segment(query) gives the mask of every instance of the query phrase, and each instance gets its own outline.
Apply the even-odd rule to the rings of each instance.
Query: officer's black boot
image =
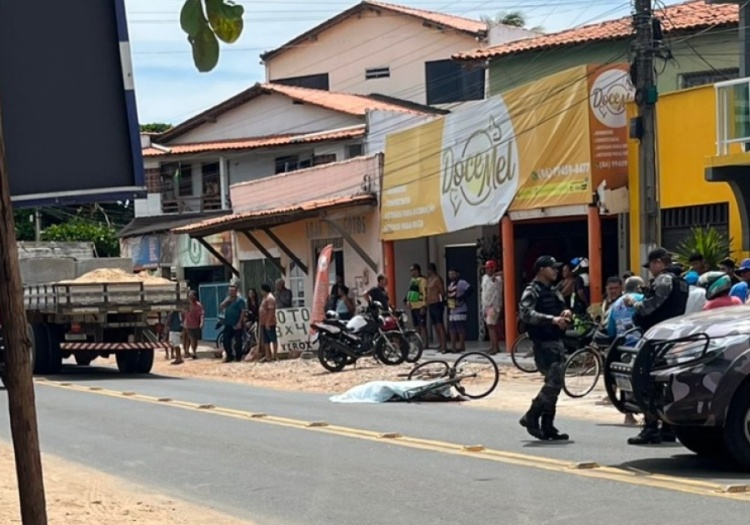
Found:
[[[544,434],[541,429],[539,420],[542,414],[543,405],[538,399],[534,399],[529,410],[527,412],[519,421],[520,425],[526,428],[527,432],[532,436],[538,439],[542,440],[546,439]]]
[[[541,429],[546,439],[556,441],[564,441],[569,439],[569,435],[565,433],[561,433],[554,425],[556,410],[544,412],[541,418]]]
[[[628,444],[633,445],[659,444],[663,441],[659,427],[658,420],[654,420],[647,420],[638,436],[628,439]]]

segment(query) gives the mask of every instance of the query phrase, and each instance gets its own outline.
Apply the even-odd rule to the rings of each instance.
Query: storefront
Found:
[[[331,267],[331,283],[340,275],[357,298],[377,283],[377,275],[383,271],[382,251],[378,233],[379,224],[378,193],[383,155],[374,155],[315,167],[232,186],[229,193],[236,213],[220,218],[199,222],[174,230],[178,234],[183,234],[200,243],[213,236],[222,235],[232,240],[232,249],[219,254],[224,264],[239,280],[244,292],[251,288],[258,290],[263,283],[272,284],[280,276],[292,292],[293,306],[297,308],[309,307],[314,286],[315,265],[320,249],[331,243],[334,248],[334,263]]]
[[[517,302],[521,287],[530,277],[527,263],[532,254],[546,252],[562,259],[588,255],[591,265],[591,302],[601,302],[604,266],[615,275],[622,257],[617,214],[627,212],[627,102],[633,97],[626,66],[620,64],[601,67],[587,66],[570,69],[481,102],[425,124],[389,135],[386,140],[381,222],[386,266],[393,277],[400,270],[398,252],[400,243],[422,243],[431,254],[430,245],[451,245],[447,239],[460,234],[486,245],[493,230],[497,238],[505,284],[506,341],[515,340]],[[477,254],[477,259],[491,258],[492,249]]]

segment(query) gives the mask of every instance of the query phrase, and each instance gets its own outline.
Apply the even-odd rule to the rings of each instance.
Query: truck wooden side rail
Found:
[[[63,359],[73,356],[78,365],[85,366],[98,357],[108,358],[113,353],[120,371],[124,373],[149,373],[153,364],[154,350],[168,347],[168,343],[160,340],[154,330],[154,315],[184,310],[187,305],[189,289],[185,283],[155,284],[145,282],[119,283],[61,283],[30,285],[24,286],[24,302],[33,343],[32,357],[36,374],[58,373]]]

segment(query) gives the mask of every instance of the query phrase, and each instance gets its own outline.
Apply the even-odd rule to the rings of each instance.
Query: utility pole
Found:
[[[41,239],[41,214],[39,208],[35,208],[34,212],[35,234],[35,241],[40,243]]]
[[[47,525],[47,515],[39,441],[30,355],[31,343],[27,327],[18,257],[17,241],[10,192],[2,124],[2,112],[0,111],[0,318],[5,349],[4,354],[5,373],[3,378],[7,391],[11,431],[13,443],[22,521],[23,525]]]
[[[655,83],[654,57],[657,50],[655,46],[652,5],[652,0],[635,0],[634,24],[635,28],[635,84],[640,126],[639,169],[640,258],[645,262],[648,251],[661,244],[661,222],[659,202],[659,191],[656,161],[656,104],[658,95]]]

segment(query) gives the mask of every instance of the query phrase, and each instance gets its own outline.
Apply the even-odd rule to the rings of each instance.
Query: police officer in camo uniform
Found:
[[[527,332],[533,344],[535,362],[539,370],[544,376],[544,384],[527,413],[520,419],[520,424],[527,429],[529,434],[541,440],[566,440],[570,437],[554,427],[557,400],[562,389],[565,357],[565,352],[562,340],[566,329],[572,320],[572,314],[566,307],[564,298],[554,285],[557,279],[559,270],[562,265],[549,255],[537,258],[534,267],[536,274],[535,279],[527,286],[522,295],[519,306],[521,320],[527,325]]]

